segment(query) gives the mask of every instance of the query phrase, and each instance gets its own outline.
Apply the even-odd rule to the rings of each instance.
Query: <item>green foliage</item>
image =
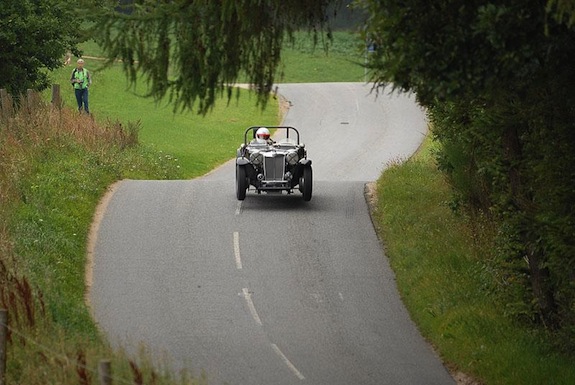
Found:
[[[502,171],[490,167],[487,161],[492,159],[494,149],[485,145],[497,139],[501,134],[494,129],[485,132],[483,129],[487,123],[482,121],[484,107],[473,100],[468,103],[438,103],[429,109],[429,116],[433,124],[433,136],[441,145],[436,151],[436,155],[439,169],[445,173],[454,189],[454,200],[451,207],[457,209],[463,206],[468,206],[477,211],[487,212],[491,204],[490,197],[491,185],[487,181],[495,179]]]
[[[240,76],[246,76],[259,92],[261,105],[267,103],[267,93],[274,82],[277,68],[280,62],[282,44],[299,28],[304,27],[317,31],[325,27],[327,6],[333,1],[325,0],[296,0],[279,3],[275,1],[248,0],[190,1],[185,0],[167,1],[137,0],[120,10],[104,6],[90,12],[95,27],[91,30],[92,36],[103,48],[111,62],[120,58],[130,81],[134,84],[138,79],[138,73],[143,74],[149,86],[150,95],[158,100],[168,96],[175,102],[175,108],[192,109],[196,100],[198,112],[205,114],[212,106],[217,96],[226,92],[230,98],[232,92],[227,85],[235,83]]]
[[[0,9],[0,61],[0,88],[4,88],[17,97],[28,89],[42,90],[50,86],[45,70],[52,70],[63,65],[63,58],[67,51],[77,52],[76,45],[80,38],[80,20],[73,6],[68,2],[61,0],[3,0]]]
[[[547,0],[547,11],[560,23],[566,24],[570,27],[574,25],[575,21],[575,2],[572,0]]]
[[[418,0],[412,0],[402,4],[392,1],[357,1],[370,15],[364,35],[375,41],[379,48],[371,57],[369,67],[372,71],[372,80],[378,83],[390,83],[403,90],[415,91],[420,101],[426,106],[432,104],[436,98],[443,100],[459,97],[462,93],[477,94],[500,86],[503,79],[522,77],[530,80],[531,68],[539,66],[540,56],[546,54],[545,48],[539,45],[544,34],[545,12],[538,1],[526,1],[515,0],[496,5],[487,1],[442,1],[431,4]]]
[[[575,176],[570,170],[575,159],[572,148],[575,142],[571,103],[574,99],[561,85],[557,85],[549,78],[544,87],[533,87],[520,102],[507,92],[494,107],[487,108],[476,100],[447,103],[439,103],[430,110],[435,135],[443,145],[439,153],[440,164],[466,207],[489,214],[498,220],[500,230],[498,246],[500,267],[505,275],[503,279],[509,293],[507,312],[530,321],[540,321],[549,328],[557,330],[559,334],[572,333],[573,302],[575,298],[572,283],[572,275],[575,259],[575,251],[572,235],[575,227],[572,219],[575,212]],[[570,338],[561,338],[563,347],[571,349]]]
[[[509,0],[497,4],[486,1],[445,1],[432,3],[414,0],[398,4],[392,1],[359,1],[370,13],[366,34],[377,42],[380,49],[369,58],[374,80],[380,85],[391,82],[400,89],[415,91],[421,103],[430,109],[435,137],[440,141],[439,164],[446,171],[455,190],[457,204],[480,213],[488,213],[498,221],[498,260],[505,273],[504,283],[509,290],[509,311],[515,315],[539,323],[563,336],[561,343],[567,349],[574,349],[575,303],[574,277],[575,253],[573,238],[575,231],[575,176],[573,172],[575,137],[575,108],[575,78],[572,68],[575,57],[575,30],[560,11],[571,12],[565,2],[557,6],[557,12],[549,14],[542,2]]]

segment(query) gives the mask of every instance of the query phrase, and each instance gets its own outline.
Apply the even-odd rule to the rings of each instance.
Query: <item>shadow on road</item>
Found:
[[[313,197],[311,201],[307,202],[304,201],[302,195],[299,193],[287,194],[271,193],[264,193],[258,194],[251,191],[247,193],[245,200],[242,203],[242,211],[258,210],[259,211],[316,211],[318,208],[318,202],[320,197]]]

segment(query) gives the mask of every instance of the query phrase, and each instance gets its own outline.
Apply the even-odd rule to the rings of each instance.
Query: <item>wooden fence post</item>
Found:
[[[108,360],[101,360],[99,363],[98,371],[99,373],[100,385],[112,385],[111,370],[111,362]]]
[[[52,87],[52,97],[51,101],[52,107],[56,107],[56,108],[60,109],[62,105],[62,102],[60,90],[60,85],[58,84],[53,84]]]
[[[37,93],[33,90],[31,89],[27,89],[27,103],[28,113],[32,113],[33,111],[37,109],[38,105],[37,97]]]
[[[6,309],[0,309],[0,385],[6,385],[5,379],[6,375],[6,354],[7,336],[7,332],[8,314]]]
[[[6,89],[0,89],[0,115],[4,118],[8,118],[13,116],[13,106],[11,97],[8,93]]]

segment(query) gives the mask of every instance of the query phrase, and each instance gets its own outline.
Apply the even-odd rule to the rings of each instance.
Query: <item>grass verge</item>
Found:
[[[101,125],[89,117],[67,110],[53,109],[39,104],[35,110],[1,111],[0,120],[0,306],[8,310],[7,359],[6,384],[90,384],[97,380],[97,366],[100,359],[112,359],[114,364],[114,382],[121,383],[155,380],[158,384],[197,383],[186,377],[176,379],[166,375],[159,375],[158,369],[149,364],[145,355],[136,361],[110,349],[100,336],[83,302],[86,241],[95,207],[109,184],[123,178],[173,179],[180,177],[177,165],[146,147],[137,145],[138,126],[111,121]]]
[[[504,315],[504,305],[498,298],[497,273],[492,266],[490,253],[492,249],[490,227],[454,214],[448,204],[451,198],[449,187],[436,167],[432,154],[432,145],[428,139],[420,152],[406,163],[391,166],[377,181],[377,204],[372,214],[377,230],[386,246],[386,254],[394,270],[403,300],[423,335],[434,345],[445,361],[451,364],[453,370],[466,372],[486,384],[575,384],[575,368],[572,364],[572,358],[555,352],[542,335],[512,321]]]

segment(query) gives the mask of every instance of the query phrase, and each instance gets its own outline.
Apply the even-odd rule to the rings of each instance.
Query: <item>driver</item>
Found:
[[[258,144],[265,144],[270,145],[274,143],[270,138],[270,134],[269,130],[265,127],[260,127],[256,132],[254,142]]]

